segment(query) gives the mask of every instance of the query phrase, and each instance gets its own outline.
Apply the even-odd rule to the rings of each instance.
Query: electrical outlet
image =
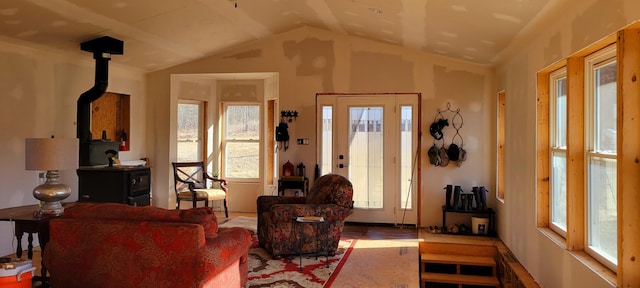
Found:
[[[309,145],[309,139],[307,138],[298,138],[297,140],[297,144],[302,145]]]

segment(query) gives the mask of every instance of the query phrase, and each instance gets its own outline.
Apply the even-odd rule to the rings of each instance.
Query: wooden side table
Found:
[[[0,221],[9,221],[14,223],[15,231],[15,235],[17,239],[16,257],[21,258],[23,253],[22,240],[23,234],[28,233],[28,240],[27,255],[28,259],[32,259],[33,255],[33,233],[37,233],[42,255],[44,255],[45,247],[49,240],[49,220],[56,216],[42,217],[37,214],[40,209],[39,205],[25,205],[27,206],[22,206],[0,209]],[[41,277],[35,277],[34,280],[41,281],[42,285],[39,287],[50,287],[46,275],[46,269],[43,263],[41,263]],[[75,203],[63,203],[63,207],[69,207]]]
[[[300,178],[294,177],[296,178],[282,178],[278,180],[278,196],[284,196],[285,189],[299,189],[303,191],[303,196],[307,197],[309,190],[309,179],[305,177],[300,176]]]

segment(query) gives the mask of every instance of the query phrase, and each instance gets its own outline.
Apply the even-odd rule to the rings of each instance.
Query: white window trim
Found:
[[[568,155],[566,145],[563,147],[556,146],[557,141],[556,136],[557,138],[557,111],[556,107],[557,93],[556,85],[559,80],[567,78],[567,68],[565,66],[549,74],[551,90],[550,88],[549,114],[550,118],[549,137],[550,148],[549,149],[549,164],[550,174],[553,175],[553,159],[552,155],[556,152],[565,153],[565,163]],[[549,205],[551,206],[549,209],[549,228],[563,237],[566,238],[566,230],[557,225],[553,221],[553,203],[557,200],[553,198],[554,177],[550,177],[549,190]],[[564,202],[568,201],[565,197]],[[566,144],[566,138],[564,143]],[[565,135],[566,137],[566,130]]]
[[[593,71],[599,67],[607,65],[617,61],[617,54],[616,45],[611,45],[585,57],[584,75],[585,79],[585,123],[584,127],[585,131],[585,165],[584,169],[585,177],[585,198],[584,209],[585,213],[584,218],[584,251],[589,255],[613,271],[617,271],[617,264],[611,261],[607,258],[590,247],[589,242],[589,231],[590,227],[589,222],[589,187],[588,183],[589,179],[589,159],[596,158],[617,159],[616,153],[610,153],[603,151],[595,151],[594,130],[595,115],[593,114],[595,88]]]
[[[204,116],[205,111],[204,106],[205,102],[200,100],[178,99],[178,106],[181,104],[194,105],[198,105],[198,135],[196,141],[198,142],[198,146],[197,159],[192,161],[203,161],[204,153],[205,149],[204,144],[205,143],[204,139],[205,123],[204,124],[205,114]],[[177,144],[177,138],[176,141]]]

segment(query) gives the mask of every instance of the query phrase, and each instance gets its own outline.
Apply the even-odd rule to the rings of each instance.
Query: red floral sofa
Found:
[[[247,279],[247,261],[248,251],[251,241],[249,232],[242,228],[229,228],[218,231],[217,220],[211,209],[207,207],[184,210],[169,210],[150,206],[138,207],[115,203],[94,204],[90,203],[79,203],[65,209],[63,217],[50,220],[50,239],[44,250],[44,264],[50,274],[51,286],[68,288],[83,287],[147,287],[151,288],[178,287],[245,287]]]
[[[275,258],[298,253],[300,243],[302,247],[302,253],[316,252],[317,231],[318,227],[313,225],[294,225],[295,217],[300,216],[321,216],[325,219],[328,230],[328,240],[326,244],[330,255],[335,255],[344,225],[345,218],[352,213],[353,203],[353,188],[351,182],[345,177],[335,174],[327,174],[317,179],[306,197],[259,196],[257,200],[258,234],[259,244]],[[301,234],[298,229],[303,229]]]

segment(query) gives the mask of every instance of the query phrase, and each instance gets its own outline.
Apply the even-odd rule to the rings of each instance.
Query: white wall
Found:
[[[53,134],[59,138],[76,138],[76,102],[79,96],[94,85],[94,74],[95,64],[91,52],[81,57],[49,53],[45,51],[15,45],[11,43],[0,43],[0,87],[2,103],[0,107],[0,142],[2,161],[0,161],[0,195],[4,200],[0,202],[0,208],[4,208],[38,203],[32,195],[33,188],[39,185],[38,171],[26,171],[24,164],[24,138],[49,137]],[[144,107],[146,103],[144,80],[142,72],[121,67],[110,65],[110,79],[107,91],[121,93],[130,95],[131,112],[130,151],[121,153],[120,159],[133,160],[148,156],[145,152],[146,147]],[[16,245],[13,235],[13,225],[3,221],[0,225],[0,255],[14,253]],[[74,201],[78,199],[76,171],[61,171],[61,181],[71,186],[72,194],[66,201]],[[24,236],[23,247],[27,247]]]
[[[594,273],[538,232],[535,226],[536,104],[535,75],[538,70],[584,47],[640,17],[640,2],[633,0],[559,0],[550,4],[563,6],[559,14],[543,19],[501,56],[497,70],[435,55],[333,33],[314,28],[302,28],[261,41],[237,47],[224,53],[145,75],[139,71],[111,65],[109,91],[131,95],[131,151],[122,153],[121,159],[128,160],[150,157],[152,167],[154,206],[170,207],[172,175],[170,170],[175,132],[175,99],[171,98],[171,74],[271,72],[278,73],[279,110],[297,110],[301,115],[290,129],[292,138],[309,138],[312,145],[300,146],[292,143],[289,150],[280,152],[280,167],[285,161],[304,162],[309,169],[315,164],[315,93],[402,92],[419,92],[423,96],[421,219],[422,226],[437,225],[441,219],[440,207],[444,202],[443,187],[447,184],[461,185],[468,190],[472,185],[485,185],[494,194],[495,182],[495,100],[497,91],[504,89],[507,93],[506,195],[504,205],[491,197],[490,206],[498,209],[498,232],[514,254],[543,287],[610,287]],[[1,195],[5,197],[1,208],[37,203],[30,192],[38,183],[37,172],[24,170],[24,137],[75,137],[76,99],[93,85],[94,63],[89,53],[82,59],[1,43],[0,49],[0,84],[3,102],[0,106],[0,143],[3,159],[0,164]],[[462,134],[469,159],[461,166],[437,167],[429,165],[426,152],[432,142],[428,129],[438,108],[445,109],[448,102],[465,116]],[[14,251],[12,225],[0,221],[0,253],[7,254]],[[77,178],[73,171],[63,171],[62,178],[74,191],[68,201],[77,200]],[[255,199],[248,198],[242,207],[254,205]]]
[[[441,207],[444,203],[444,192],[442,188],[447,184],[462,185],[466,191],[473,185],[482,185],[492,191],[494,186],[494,157],[492,153],[495,141],[492,117],[495,113],[494,85],[495,79],[493,70],[486,67],[395,46],[329,32],[321,29],[306,27],[256,42],[233,48],[227,52],[149,74],[148,89],[154,100],[148,107],[149,138],[157,141],[158,145],[170,142],[175,126],[165,114],[173,109],[168,104],[174,101],[167,86],[172,75],[187,74],[255,73],[273,72],[278,74],[279,110],[297,110],[300,116],[288,127],[291,138],[310,138],[310,145],[301,145],[291,142],[288,151],[280,150],[278,168],[288,161],[295,163],[305,162],[308,173],[312,173],[316,160],[316,120],[315,93],[404,92],[421,92],[423,99],[422,123],[424,131],[422,153],[422,226],[435,225],[441,222]],[[438,109],[446,109],[448,102],[453,110],[459,108],[464,118],[464,126],[460,129],[468,155],[467,161],[459,168],[452,164],[447,167],[436,167],[429,164],[425,153],[434,141],[427,131]],[[173,193],[171,188],[170,161],[176,157],[169,149],[157,146],[153,157],[161,167],[155,166],[154,183],[155,199],[171,199],[172,195],[157,195],[161,193]],[[230,202],[230,210],[255,209],[255,199],[252,195],[261,195],[265,191],[253,191],[254,187],[245,186],[247,190],[233,192],[247,196]],[[454,132],[448,128],[445,132],[448,140]],[[153,205],[162,206],[167,205],[165,200],[157,202]]]
[[[507,244],[517,258],[543,287],[613,287],[587,268],[565,250],[540,233],[536,227],[536,73],[547,66],[618,30],[622,27],[640,18],[640,2],[633,0],[565,1],[550,3],[560,7],[557,14],[541,20],[511,46],[497,68],[497,91],[505,89],[506,93],[505,204],[497,203],[499,219],[498,231],[502,240]],[[637,273],[637,271],[627,271],[624,273]]]

